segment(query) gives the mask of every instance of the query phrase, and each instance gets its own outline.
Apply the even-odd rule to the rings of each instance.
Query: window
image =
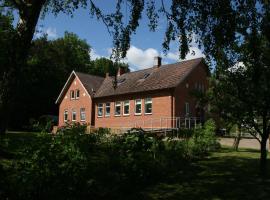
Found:
[[[108,103],[110,102],[106,103],[105,114],[105,116],[110,116],[110,103]]]
[[[76,99],[79,99],[80,94],[80,90],[76,90]]]
[[[121,114],[121,102],[115,102],[115,116],[120,116]]]
[[[98,117],[102,117],[103,115],[103,105],[104,104],[100,103],[98,105]]]
[[[70,97],[71,99],[75,99],[75,95],[74,90],[71,90],[70,93]]]
[[[188,116],[190,111],[189,103],[187,101],[185,104],[185,112],[186,116]]]
[[[135,114],[138,114],[136,115],[141,114],[142,106],[141,104],[142,100],[141,99],[137,99],[136,101],[135,99]]]
[[[143,79],[145,79],[151,75],[148,73],[146,75],[145,73]]]
[[[145,114],[152,114],[152,98],[146,98],[145,101]]]
[[[129,115],[130,109],[130,101],[128,100],[126,101],[124,101],[124,110],[123,108],[124,112],[123,110],[123,115]]]
[[[67,122],[68,120],[68,111],[66,109],[64,112],[64,122]]]
[[[85,121],[86,119],[86,117],[85,108],[81,108],[80,111],[80,115],[81,121]]]
[[[72,110],[72,121],[76,121],[76,110]]]

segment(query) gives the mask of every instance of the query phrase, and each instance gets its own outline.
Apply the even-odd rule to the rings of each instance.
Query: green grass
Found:
[[[166,178],[153,183],[143,188],[139,187],[130,192],[125,199],[149,199],[153,200],[172,199],[257,199],[270,199],[270,177],[261,177],[259,174],[259,151],[248,149],[240,149],[237,153],[228,147],[223,147],[220,151],[213,153],[206,158],[189,164],[176,173],[169,173],[170,169]],[[21,159],[21,156],[24,156],[23,152],[28,145],[35,143],[39,144],[41,142],[37,134],[33,133],[12,133],[0,138],[0,147],[12,155],[8,158],[0,158],[0,164],[6,168],[11,164],[13,160]],[[270,162],[268,164],[270,167]]]
[[[226,146],[218,152],[216,152],[207,158],[192,164],[189,168],[172,175],[168,179],[147,188],[143,192],[146,199],[204,199],[270,199],[270,178],[260,176],[258,171],[259,167],[259,151],[247,149],[240,149],[240,151],[236,152]]]

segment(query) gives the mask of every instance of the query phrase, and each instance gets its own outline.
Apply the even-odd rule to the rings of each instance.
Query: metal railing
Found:
[[[154,129],[179,129],[183,128],[188,129],[196,128],[201,126],[201,119],[196,117],[162,117],[160,118],[152,118],[144,120],[140,120],[133,122],[128,122],[126,125],[126,126],[123,124],[126,128],[135,128]]]

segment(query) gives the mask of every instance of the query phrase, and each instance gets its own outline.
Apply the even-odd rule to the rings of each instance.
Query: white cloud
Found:
[[[45,33],[47,34],[49,38],[53,38],[51,39],[57,38],[58,35],[57,34],[56,28],[48,27],[49,28],[45,29]]]
[[[187,54],[185,59],[183,60],[188,60],[197,58],[201,57],[205,57],[205,56],[202,52],[198,47],[192,46],[194,47],[190,47],[189,53]],[[177,61],[181,60],[179,58],[179,52],[169,52],[165,57],[171,60]]]
[[[103,57],[97,53],[94,49],[91,49],[90,54],[91,61],[92,60],[93,60]]]
[[[168,52],[167,56],[166,56],[157,50],[153,48],[149,48],[144,50],[132,45],[128,51],[127,50],[127,54],[126,58],[122,59],[121,58],[121,62],[128,63],[131,71],[133,71],[148,68],[153,66],[154,62],[154,57],[159,55],[163,58],[162,63],[163,64],[167,64],[177,62],[179,62],[179,52]],[[193,59],[196,58],[200,57],[204,57],[204,56],[201,50],[196,47],[191,47],[189,52],[185,60]],[[110,59],[110,56],[112,52],[112,48],[108,48],[107,51],[107,55],[102,55],[98,54],[96,50],[92,49],[90,53],[91,60],[94,60],[98,58],[104,57]]]
[[[133,65],[137,69],[142,69],[153,66],[153,59],[154,57],[159,55],[158,51],[156,49],[150,48],[149,48],[145,50],[140,49],[134,46],[131,46],[129,50],[127,52],[127,57],[126,59],[128,63],[129,64]]]
[[[36,32],[35,33],[35,38],[38,38],[44,35],[45,34],[47,35],[49,39],[54,39],[58,37],[56,28],[49,27],[47,28],[38,28]]]
[[[135,70],[144,69],[150,67],[152,67],[154,63],[154,57],[160,55],[163,59],[162,63],[165,64],[181,61],[179,58],[179,52],[169,52],[166,56],[162,53],[159,53],[158,50],[151,48],[144,50],[134,46],[131,46],[129,50],[127,52],[127,57],[123,61],[128,63],[130,66],[131,70]],[[195,46],[191,46],[189,52],[184,60],[187,60],[201,57],[205,57],[201,50],[197,47]]]

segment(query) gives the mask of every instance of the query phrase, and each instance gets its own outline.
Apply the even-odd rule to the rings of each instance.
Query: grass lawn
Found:
[[[262,179],[258,173],[259,165],[259,151],[248,149],[240,149],[237,153],[228,147],[223,147],[219,152],[215,152],[206,159],[193,163],[190,168],[179,172],[169,177],[163,182],[158,183],[145,189],[144,194],[147,199],[217,199],[270,199],[270,180],[269,176]],[[270,165],[269,160],[267,165]]]
[[[270,176],[262,178],[258,173],[259,167],[259,151],[248,149],[240,149],[237,153],[228,147],[223,147],[220,151],[213,153],[206,158],[192,163],[182,168],[182,170],[175,173],[169,173],[166,178],[145,187],[131,191],[125,199],[151,199],[155,200],[168,199],[270,199]],[[0,142],[1,148],[8,146],[5,150],[11,152],[11,157],[4,159],[0,157],[0,164],[6,168],[12,163],[12,160],[20,159],[21,153],[25,147],[38,141],[40,142],[36,133],[12,133],[2,137]],[[10,145],[4,145],[8,143]],[[270,167],[270,162],[268,164]]]

